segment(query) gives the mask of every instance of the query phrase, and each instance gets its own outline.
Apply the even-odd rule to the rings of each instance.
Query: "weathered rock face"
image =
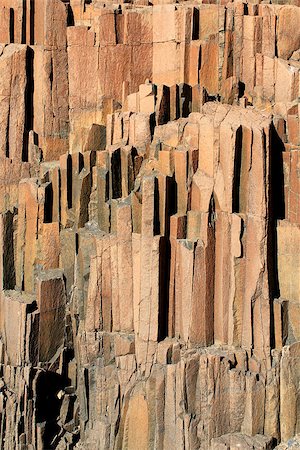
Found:
[[[78,449],[176,450],[300,449],[300,167],[300,16],[298,3],[204,2],[175,3],[139,0],[119,5],[93,0],[0,0],[0,419],[0,447],[5,450]]]

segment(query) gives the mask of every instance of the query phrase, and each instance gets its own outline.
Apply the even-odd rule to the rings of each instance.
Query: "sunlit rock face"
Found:
[[[298,0],[257,3],[217,1],[179,2],[132,0],[119,4],[94,0],[0,0],[0,449],[7,450],[79,449],[84,450],[283,450],[300,448],[300,143],[299,113],[300,81],[300,12]]]

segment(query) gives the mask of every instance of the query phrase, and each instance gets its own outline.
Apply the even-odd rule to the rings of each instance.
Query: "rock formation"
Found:
[[[1,450],[97,449],[158,450],[300,449],[300,15],[299,0],[266,2],[214,0],[178,2],[135,0],[118,4],[95,0],[0,0],[0,441]]]

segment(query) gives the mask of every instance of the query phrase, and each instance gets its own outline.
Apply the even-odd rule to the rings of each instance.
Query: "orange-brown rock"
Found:
[[[0,0],[0,449],[153,450],[283,450],[300,448],[300,108],[300,5],[298,0],[247,1],[203,0],[199,2],[131,0],[117,4],[96,0]]]

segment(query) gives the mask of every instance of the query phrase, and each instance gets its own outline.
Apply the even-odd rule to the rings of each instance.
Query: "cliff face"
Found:
[[[94,0],[0,0],[0,199],[0,447],[5,450],[77,449],[180,450],[274,449],[300,449],[300,371],[300,12],[297,0],[288,4],[204,2],[169,3],[143,0],[117,5]]]

